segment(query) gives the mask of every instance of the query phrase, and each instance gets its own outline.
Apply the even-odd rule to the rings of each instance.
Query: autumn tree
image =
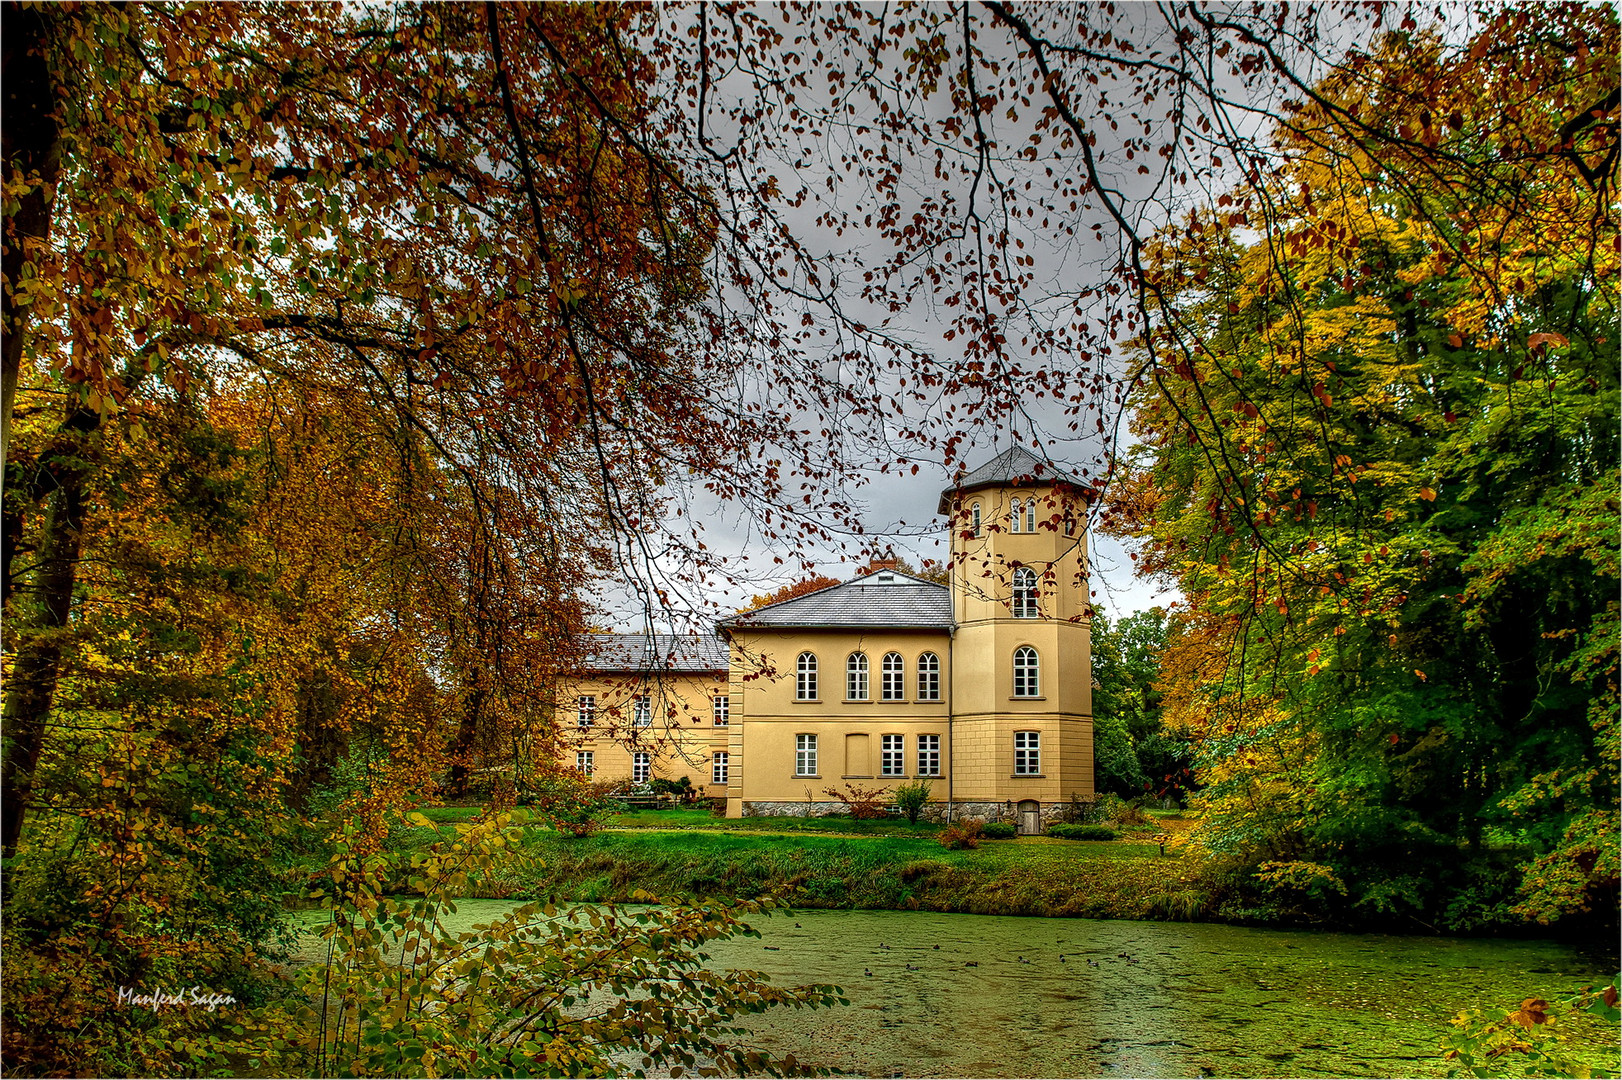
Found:
[[[865,476],[935,464],[958,476],[975,433],[1012,426],[1042,455],[1072,458],[1086,482],[1122,480],[1113,417],[1139,380],[1164,410],[1144,431],[1187,452],[1126,481],[1163,516],[1149,562],[1180,571],[1195,607],[1170,645],[1238,717],[1280,733],[1252,679],[1291,671],[1303,632],[1370,649],[1304,677],[1303,693],[1355,675],[1396,695],[1375,720],[1303,725],[1267,748],[1276,759],[1373,763],[1329,778],[1374,790],[1445,775],[1496,828],[1520,806],[1547,861],[1525,902],[1580,907],[1616,861],[1606,835],[1611,668],[1602,603],[1574,567],[1606,568],[1614,335],[1600,330],[1614,287],[1617,32],[1614,11],[1570,6],[1463,13],[1445,36],[1420,34],[1421,9],[1394,5],[1142,7],[962,3],[912,6],[6,5],[3,320],[6,662],[0,840],[8,857],[84,823],[127,897],[127,956],[174,958],[154,904],[215,873],[207,844],[239,842],[222,822],[184,819],[200,774],[227,786],[232,808],[291,793],[369,722],[398,750],[439,745],[456,779],[520,739],[584,622],[580,591],[603,579],[629,582],[650,627],[693,603],[728,566],[701,533],[714,503],[742,510],[766,542],[869,549],[856,494]],[[1468,675],[1379,650],[1379,631],[1474,672],[1503,670],[1517,709],[1491,713],[1522,753],[1500,777],[1463,712],[1417,721],[1436,702],[1400,679]],[[1460,648],[1420,638],[1419,602],[1453,612]],[[1204,723],[1207,691],[1186,678],[1167,688],[1167,708]],[[1279,767],[1266,778],[1285,807],[1321,797]],[[1375,822],[1435,824],[1358,789]],[[43,951],[70,958],[87,938],[37,924]],[[1555,601],[1523,626],[1502,615],[1531,596]],[[118,894],[66,874],[73,905]],[[1371,731],[1415,758],[1396,771]],[[1570,676],[1572,701],[1542,692]]]
[[[840,584],[839,580],[819,574],[811,576],[783,586],[771,593],[752,596],[748,605],[740,609],[740,613],[750,611],[772,604],[775,604]]]
[[[1551,37],[1530,38],[1522,15],[1504,15],[1456,50],[1427,35],[1393,35],[1354,68],[1318,83],[1276,134],[1295,161],[1268,191],[1270,236],[1244,233],[1247,194],[1227,195],[1168,230],[1148,269],[1164,304],[1136,414],[1146,473],[1120,511],[1149,542],[1145,562],[1181,586],[1190,608],[1164,666],[1168,711],[1197,737],[1207,795],[1206,844],[1259,863],[1316,862],[1346,886],[1359,909],[1481,927],[1508,914],[1492,905],[1517,887],[1522,918],[1614,909],[1616,875],[1617,374],[1613,146],[1600,110],[1571,122],[1570,102],[1614,102],[1615,72],[1566,65],[1563,40],[1615,48],[1614,18],[1562,8]],[[1346,129],[1405,130],[1413,146],[1406,160]],[[1490,853],[1507,841],[1524,846],[1508,881]]]

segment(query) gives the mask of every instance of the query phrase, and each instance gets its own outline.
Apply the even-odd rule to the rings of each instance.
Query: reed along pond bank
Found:
[[[1268,901],[1238,881],[1226,880],[1201,863],[1153,843],[1124,840],[1093,842],[1040,837],[982,841],[977,849],[947,850],[929,832],[910,833],[903,825],[890,835],[821,835],[806,831],[772,833],[759,820],[736,832],[716,827],[671,830],[611,829],[586,837],[571,837],[538,827],[525,830],[523,848],[543,865],[526,872],[507,870],[478,882],[470,897],[619,903],[645,898],[781,896],[796,907],[811,909],[925,911],[972,914],[1228,923],[1434,934],[1439,931],[1549,936],[1549,928],[1486,924],[1440,927],[1414,919],[1372,914],[1362,921]],[[450,825],[399,830],[390,842],[403,848],[423,847],[452,835]]]

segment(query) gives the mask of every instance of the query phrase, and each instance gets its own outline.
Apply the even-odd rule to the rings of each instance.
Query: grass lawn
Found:
[[[624,902],[645,893],[663,897],[753,897],[776,894],[801,907],[955,911],[994,914],[1059,915],[1124,918],[1197,918],[1212,899],[1181,860],[1149,843],[1068,841],[1044,837],[982,841],[978,849],[946,850],[935,840],[935,827],[910,827],[900,821],[852,822],[847,819],[821,819],[819,829],[785,830],[784,824],[809,824],[817,819],[762,818],[726,821],[698,811],[639,811],[618,817],[619,827],[580,839],[538,827],[526,830],[524,846],[543,866],[529,875],[508,871],[478,883],[469,896]],[[436,827],[401,830],[393,841],[405,848],[423,847],[452,833],[447,823]],[[832,827],[873,826],[866,834],[834,834]],[[647,819],[680,823],[676,829],[649,827]]]
[[[939,826],[922,822],[914,827],[900,817],[860,821],[841,816],[813,817],[770,816],[733,819],[718,817],[707,810],[673,809],[669,810],[634,810],[613,815],[604,823],[608,829],[691,830],[793,834],[809,833],[872,836],[899,836],[932,837],[940,830]]]

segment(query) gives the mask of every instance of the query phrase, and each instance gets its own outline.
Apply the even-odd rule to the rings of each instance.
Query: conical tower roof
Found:
[[[1009,487],[1058,485],[1067,485],[1086,492],[1090,485],[1042,460],[1023,447],[1015,446],[968,473],[957,484],[942,491],[937,512],[944,514],[949,512],[953,498],[972,491],[992,487]]]

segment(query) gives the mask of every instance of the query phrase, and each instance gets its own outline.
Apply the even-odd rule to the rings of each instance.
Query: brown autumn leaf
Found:
[[[1529,1028],[1546,1023],[1548,1019],[1547,1011],[1548,1001],[1538,998],[1528,998],[1523,1001],[1519,1009],[1509,1017],[1521,1027]]]

